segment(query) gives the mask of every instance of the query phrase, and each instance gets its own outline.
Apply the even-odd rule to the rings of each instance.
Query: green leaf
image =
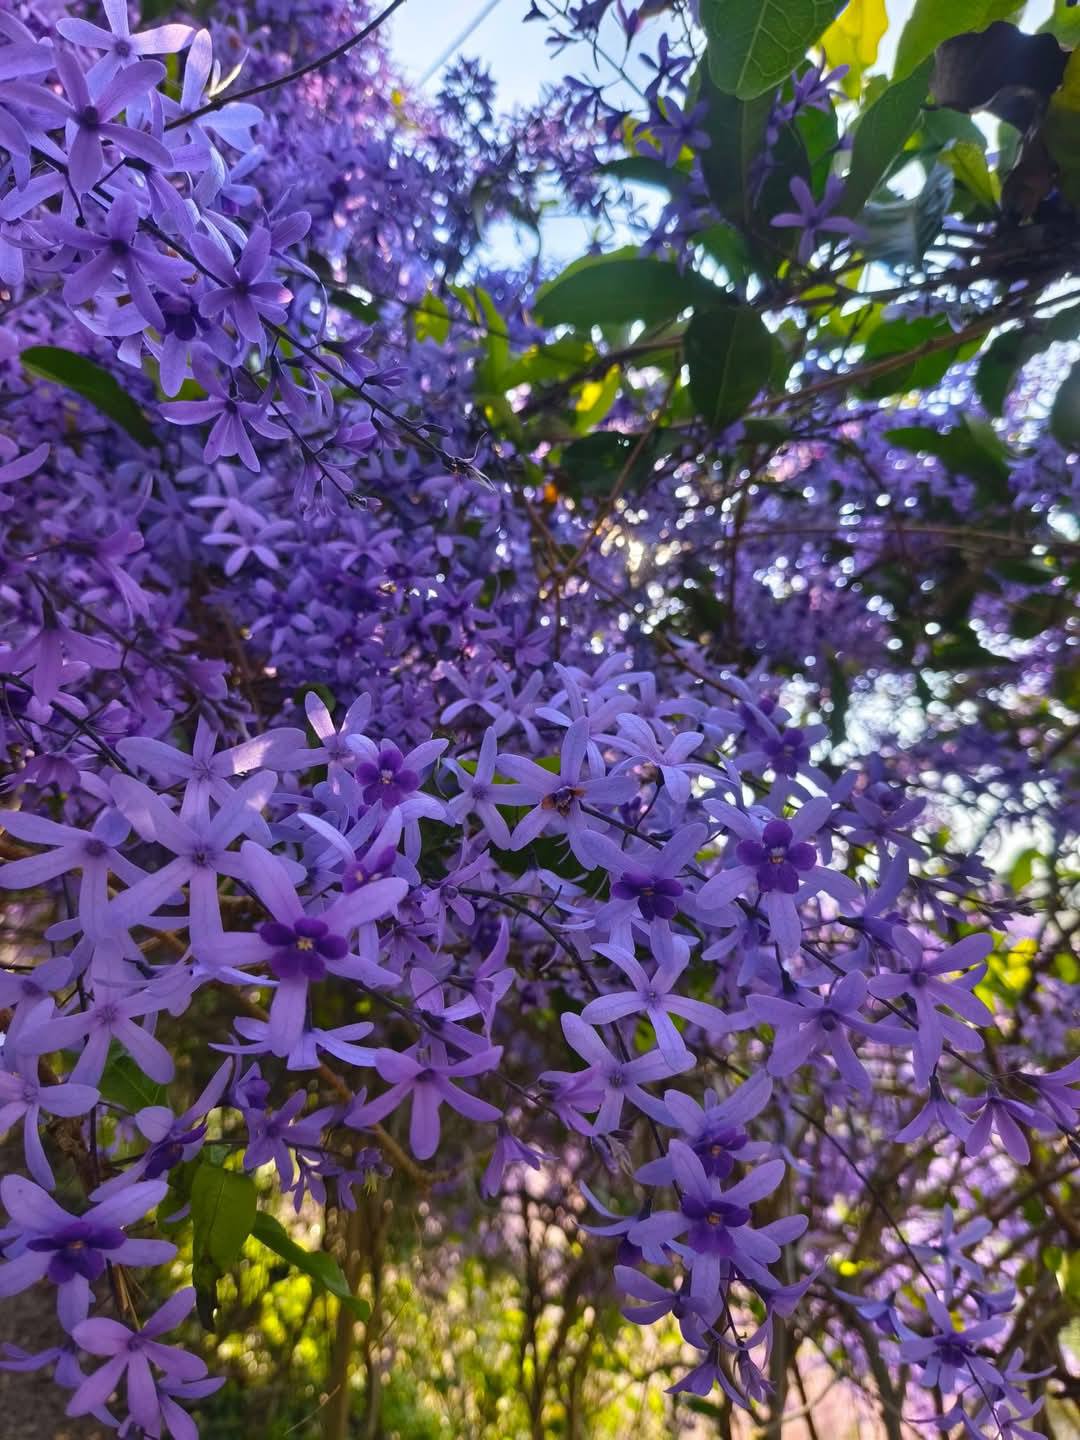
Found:
[[[744,230],[750,229],[755,209],[753,188],[750,182],[751,166],[764,147],[764,137],[772,99],[768,94],[746,102],[717,88],[712,82],[706,69],[702,67],[696,75],[699,100],[706,105],[704,130],[710,137],[710,146],[701,152],[700,159],[703,174],[710,197],[726,220]]]
[[[740,232],[729,225],[716,223],[694,237],[695,244],[700,245],[722,268],[728,278],[733,284],[743,285],[753,270],[753,263],[746,241]]]
[[[699,411],[714,428],[721,429],[740,417],[762,388],[768,384],[776,354],[776,341],[756,312],[748,306],[732,303],[695,312],[684,337],[684,355],[689,368],[691,396]]]
[[[1055,0],[1053,12],[1050,18],[1040,27],[1043,32],[1050,33],[1062,43],[1071,48],[1080,45],[1080,10],[1071,5],[1068,0]]]
[[[975,387],[977,395],[989,413],[998,416],[1002,414],[1005,402],[1019,368],[1031,355],[1031,340],[1022,328],[1016,328],[997,335],[982,355],[975,376]]]
[[[970,142],[957,142],[941,152],[941,160],[979,205],[990,210],[996,209],[1000,199],[1001,188],[999,178],[989,170],[983,147]]]
[[[910,361],[861,382],[859,389],[869,398],[879,398],[913,389],[925,390],[937,384],[955,361],[977,352],[980,341],[961,342],[943,316],[922,316],[912,319],[898,318],[879,324],[869,337],[863,353],[864,364],[888,360],[894,357],[911,356]],[[926,354],[918,353],[927,343],[956,339],[955,347],[950,344]]]
[[[861,248],[866,256],[893,265],[918,265],[927,249],[938,235],[945,215],[952,201],[954,184],[951,172],[943,166],[935,165],[918,196],[913,199],[884,204],[867,204],[861,213],[861,220],[866,232]]]
[[[231,1171],[203,1160],[195,1171],[190,1187],[190,1200],[192,1227],[192,1273],[197,1295],[198,1314],[205,1327],[213,1328],[217,1281],[238,1257],[254,1223],[257,1205],[254,1178],[237,1171]]]
[[[193,1230],[193,1259],[195,1263],[208,1261],[220,1273],[225,1271],[239,1256],[256,1218],[256,1190],[254,1178],[239,1171],[227,1170],[203,1161],[194,1175],[190,1199]]]
[[[886,175],[918,122],[929,84],[931,62],[928,60],[903,81],[890,85],[866,111],[854,130],[851,160],[841,208],[849,216],[857,215]]]
[[[895,428],[885,431],[885,439],[890,443],[917,454],[924,453],[935,456],[952,472],[967,475],[986,484],[996,497],[1007,494],[1009,468],[1007,448],[986,422],[966,418],[953,428],[945,431],[922,425]]]
[[[1041,134],[1056,170],[1056,178],[1066,198],[1074,205],[1080,203],[1080,52],[1074,51],[1069,58],[1061,87],[1052,96]]]
[[[330,289],[328,297],[331,304],[366,323],[370,324],[377,320],[379,315],[378,307],[373,303],[342,289]]]
[[[414,324],[415,334],[418,341],[430,339],[441,345],[445,343],[450,333],[451,324],[448,310],[444,301],[430,290],[423,297],[414,314]]]
[[[587,435],[606,418],[616,398],[622,382],[622,369],[617,365],[612,365],[602,378],[590,380],[583,383],[575,401],[573,427],[578,434]]]
[[[838,17],[822,36],[821,44],[830,70],[845,65],[849,71],[842,81],[846,93],[853,99],[858,99],[860,77],[876,60],[880,42],[888,26],[885,0],[850,0]]]
[[[783,83],[832,23],[837,8],[834,0],[701,0],[700,15],[708,40],[708,65],[716,86],[743,99],[751,99]]]
[[[909,75],[946,40],[966,32],[983,30],[995,20],[1009,19],[1020,7],[1019,0],[917,0],[899,40],[894,71],[894,80],[900,80]]]
[[[251,1234],[264,1245],[339,1299],[362,1321],[370,1316],[370,1307],[365,1300],[353,1294],[340,1267],[330,1255],[323,1251],[309,1251],[292,1240],[278,1220],[263,1210],[256,1215]]]
[[[609,175],[627,184],[641,184],[669,190],[685,188],[688,177],[659,158],[648,156],[629,155],[598,166],[598,173]]]
[[[1080,449],[1080,363],[1072,367],[1059,388],[1050,414],[1050,429],[1055,438],[1066,448],[1074,451]]]
[[[653,258],[639,257],[632,248],[601,256],[588,256],[571,264],[560,276],[539,290],[533,309],[537,319],[546,326],[565,324],[587,329],[594,325],[625,324],[640,320],[651,326],[670,320],[711,293],[717,294],[716,288],[692,270],[682,272],[673,265]]]
[[[54,346],[32,346],[21,352],[23,368],[32,376],[49,381],[74,391],[123,428],[140,444],[147,448],[156,447],[158,443],[149,419],[141,407],[120,385],[112,374],[85,356]]]
[[[143,1073],[132,1057],[117,1046],[112,1051],[98,1085],[102,1098],[113,1102],[131,1113],[148,1106],[159,1106],[166,1103],[166,1087],[153,1081]]]
[[[597,431],[562,447],[560,466],[565,478],[564,490],[574,498],[593,494],[608,494],[637,448],[638,437],[613,431]],[[656,433],[638,452],[623,488],[626,493],[633,494],[650,475],[657,458],[667,444],[667,437],[662,431]]]

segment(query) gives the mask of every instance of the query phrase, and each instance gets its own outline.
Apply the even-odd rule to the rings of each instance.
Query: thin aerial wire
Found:
[[[501,0],[486,0],[486,2],[463,30],[421,77],[419,84],[423,86],[441,70],[453,57],[460,48],[495,9]]]

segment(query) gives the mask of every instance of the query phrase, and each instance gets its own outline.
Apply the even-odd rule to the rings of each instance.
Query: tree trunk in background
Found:
[[[323,1431],[325,1440],[348,1440],[352,1393],[349,1382],[352,1366],[356,1321],[351,1311],[344,1304],[339,1306],[327,1385],[329,1398],[325,1407]],[[355,1292],[363,1271],[361,1248],[364,1232],[363,1208],[359,1206],[345,1218],[346,1251],[342,1267],[351,1291]]]

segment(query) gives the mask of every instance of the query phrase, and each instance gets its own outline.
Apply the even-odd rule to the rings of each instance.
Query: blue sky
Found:
[[[567,73],[591,73],[592,54],[582,45],[552,57],[544,42],[549,28],[544,22],[522,23],[530,0],[407,0],[390,21],[391,50],[407,76],[417,83],[429,74],[466,28],[480,21],[455,53],[486,60],[497,83],[499,107],[535,103],[545,84],[557,82]],[[544,250],[548,260],[564,263],[580,254],[588,238],[587,226],[579,220],[549,218],[543,225]],[[486,237],[491,255],[506,263],[533,253],[537,241],[534,234],[503,225]],[[897,40],[916,0],[885,0],[890,25],[879,50],[878,69],[890,71]],[[1030,0],[1025,13],[1024,29],[1036,29],[1051,12],[1053,0]],[[621,54],[618,27],[612,22],[601,32],[612,37],[612,50]],[[439,83],[437,72],[426,80],[432,89]],[[945,6],[954,0],[934,0]],[[652,27],[659,36],[660,25]]]
[[[462,47],[461,53],[486,59],[491,65],[499,84],[500,100],[503,104],[534,101],[545,82],[559,79],[567,68],[581,69],[588,59],[582,50],[551,59],[544,44],[546,28],[542,23],[522,24],[529,0],[498,0]],[[464,29],[486,8],[489,0],[408,0],[391,21],[394,53],[409,75],[417,79],[431,67]],[[894,51],[896,38],[912,7],[913,0],[886,0],[890,26],[880,56],[887,69]],[[1053,0],[1031,0],[1025,20],[1025,28],[1034,29],[1050,14]],[[937,0],[944,6],[952,0]]]

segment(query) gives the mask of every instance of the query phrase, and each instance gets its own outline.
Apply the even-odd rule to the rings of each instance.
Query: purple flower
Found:
[[[441,755],[448,743],[444,740],[428,740],[403,754],[395,743],[384,740],[379,746],[366,735],[349,735],[346,742],[349,748],[358,758],[354,774],[365,805],[371,807],[371,825],[379,824],[382,811],[400,807],[403,819],[415,821],[418,817],[442,818],[443,805],[432,797],[419,792],[423,771]],[[358,837],[351,831],[354,841]]]
[[[198,235],[192,243],[198,258],[211,277],[211,285],[199,302],[200,313],[207,318],[227,317],[242,337],[254,345],[262,345],[265,339],[263,320],[280,325],[287,319],[286,305],[292,298],[291,292],[271,277],[271,238],[269,230],[259,225],[251,231],[239,259],[234,265],[220,247]]]
[[[98,298],[117,270],[121,273],[135,308],[148,324],[163,330],[165,323],[160,306],[149,289],[148,278],[160,285],[170,287],[180,284],[190,272],[185,262],[159,253],[150,242],[138,239],[139,213],[135,198],[126,192],[115,199],[104,217],[101,231],[75,226],[58,218],[51,222],[51,231],[62,244],[83,252],[92,252],[92,258],[70,272],[64,284],[64,298],[72,305]]]
[[[636,793],[637,785],[630,777],[606,776],[592,764],[590,775],[582,776],[589,739],[589,719],[582,716],[570,725],[562,742],[559,771],[554,773],[523,757],[504,755],[499,757],[498,769],[516,783],[504,787],[506,803],[534,806],[516,826],[511,836],[510,848],[516,850],[523,848],[547,830],[554,828],[565,833],[575,857],[590,869],[596,861],[591,847],[592,831],[582,805],[624,804]]]
[[[157,1012],[176,1002],[175,988],[157,995],[148,986],[126,997],[104,988],[85,1008],[74,1014],[53,1017],[27,1025],[21,1044],[27,1053],[37,1055],[67,1049],[86,1042],[72,1072],[73,1079],[80,1084],[98,1083],[107,1062],[110,1043],[117,1041],[143,1072],[159,1083],[166,1083],[173,1078],[174,1064],[167,1050],[142,1027],[135,1024],[133,1017]]]
[[[261,466],[248,433],[248,428],[269,439],[286,439],[289,432],[266,417],[272,397],[266,391],[258,402],[242,400],[232,384],[224,383],[198,355],[193,366],[196,379],[208,393],[208,399],[169,402],[159,407],[162,415],[180,425],[192,425],[213,422],[203,452],[204,459],[209,463],[223,457],[238,456],[249,470],[260,474]]]
[[[219,807],[228,804],[234,793],[230,780],[257,770],[283,770],[289,768],[304,734],[296,727],[271,728],[252,738],[217,751],[218,735],[204,717],[199,718],[190,754],[158,740],[139,737],[121,739],[116,748],[128,762],[141,768],[165,786],[183,780],[186,787],[180,814],[187,820],[196,815],[208,822],[210,797]]]
[[[909,931],[897,931],[896,943],[908,963],[906,968],[890,974],[880,974],[869,981],[869,993],[883,999],[904,999],[914,1010],[916,1029],[914,1044],[914,1065],[916,1084],[924,1087],[940,1056],[946,1037],[954,1045],[967,1050],[980,1050],[983,1041],[964,1025],[939,1011],[938,1006],[948,1006],[974,1025],[989,1025],[993,1023],[991,1012],[972,992],[986,973],[986,966],[980,963],[994,946],[991,937],[984,934],[970,935],[935,955],[927,954],[917,939]],[[948,981],[941,977],[963,970],[974,965],[960,980]]]
[[[67,159],[68,177],[77,195],[83,195],[96,184],[105,166],[104,143],[111,142],[123,154],[157,167],[170,167],[172,155],[161,142],[129,125],[116,122],[114,117],[134,102],[143,99],[165,76],[165,67],[157,61],[138,61],[115,75],[101,89],[91,88],[73,54],[62,51],[57,54],[55,67],[67,96],[64,100],[43,89],[35,103],[66,124],[69,142]]]
[[[679,1058],[673,1063],[659,1050],[632,1059],[617,1058],[602,1041],[596,1030],[578,1015],[567,1013],[561,1017],[562,1029],[569,1044],[589,1065],[585,1071],[573,1073],[550,1071],[540,1075],[541,1080],[559,1089],[578,1088],[584,1091],[578,1102],[582,1108],[598,1110],[590,1132],[595,1135],[604,1135],[618,1129],[626,1099],[653,1118],[667,1121],[666,1111],[661,1103],[642,1089],[643,1084],[670,1076],[692,1067],[694,1060],[684,1046]]]
[[[637,1306],[623,1305],[620,1311],[626,1319],[636,1324],[652,1324],[670,1313],[678,1321],[684,1341],[700,1349],[706,1348],[705,1332],[714,1319],[718,1309],[715,1304],[709,1305],[694,1296],[685,1287],[670,1291],[637,1270],[624,1265],[615,1265],[614,1278],[621,1292],[643,1303]]]
[[[390,1089],[375,1099],[354,1105],[346,1117],[346,1124],[362,1130],[387,1116],[407,1098],[411,1098],[409,1142],[413,1154],[420,1160],[430,1159],[438,1148],[441,1130],[439,1111],[443,1103],[470,1119],[483,1123],[500,1120],[500,1112],[496,1107],[458,1087],[453,1081],[487,1073],[497,1066],[502,1054],[502,1047],[490,1047],[456,1063],[425,1058],[417,1046],[409,1052],[401,1053],[385,1048],[377,1049],[375,1062],[380,1076],[390,1083]]]
[[[446,812],[457,823],[461,825],[469,814],[477,815],[494,844],[503,849],[510,849],[511,837],[507,824],[497,807],[500,798],[499,791],[505,787],[496,784],[497,740],[495,727],[489,727],[484,734],[474,771],[470,771],[456,761],[448,761],[447,766],[456,777],[460,786],[460,793],[451,799]]]
[[[875,1024],[860,1014],[867,996],[867,981],[857,970],[841,979],[825,998],[812,990],[799,988],[796,1000],[753,994],[748,998],[747,1007],[753,1017],[774,1027],[774,1034],[768,1067],[769,1074],[780,1077],[790,1075],[813,1056],[824,1053],[832,1058],[845,1082],[865,1096],[873,1092],[870,1076],[852,1049],[847,1030],[896,1045],[910,1043],[910,1031],[900,1025]]]
[[[241,855],[227,848],[258,816],[276,786],[276,777],[271,771],[261,771],[236,788],[210,821],[194,817],[189,821],[175,815],[150,788],[122,774],[113,778],[113,795],[118,807],[144,839],[162,844],[176,858],[135,883],[112,902],[108,912],[114,923],[125,928],[145,922],[186,883],[189,889],[189,929],[194,949],[212,959],[214,943],[222,933],[216,877],[223,873],[237,878],[245,872]]]
[[[91,1298],[91,1284],[105,1272],[107,1262],[137,1266],[163,1264],[174,1256],[177,1248],[168,1242],[128,1238],[123,1228],[141,1219],[163,1199],[168,1188],[164,1181],[141,1181],[89,1208],[78,1218],[65,1211],[41,1187],[19,1176],[7,1175],[0,1182],[0,1196],[13,1224],[2,1233],[7,1237],[4,1263],[0,1265],[0,1299],[17,1294],[44,1277],[58,1286],[57,1304],[60,1321],[68,1331],[86,1316]]]
[[[24,1127],[24,1149],[28,1170],[45,1189],[54,1189],[55,1180],[42,1145],[40,1111],[68,1118],[86,1114],[98,1100],[98,1091],[89,1085],[79,1083],[41,1084],[35,1071],[26,1066],[12,1071],[0,1070],[0,1134],[7,1132],[21,1119]],[[9,1033],[5,1047],[5,1057],[12,1041]]]
[[[295,1175],[294,1156],[301,1161],[318,1158],[323,1130],[331,1121],[340,1117],[340,1111],[335,1107],[326,1107],[301,1115],[308,1098],[306,1090],[296,1089],[276,1112],[265,1109],[265,1096],[260,1094],[258,1103],[251,1103],[255,1097],[238,1092],[235,1096],[237,1105],[242,1111],[248,1132],[249,1142],[244,1153],[244,1169],[251,1171],[269,1163],[274,1163],[282,1190],[287,1191],[292,1187]],[[266,1083],[258,1080],[258,1087],[261,1093]]]
[[[2,818],[3,828],[19,838],[33,843],[53,846],[51,850],[0,866],[0,888],[21,889],[40,885],[74,871],[81,872],[77,908],[86,930],[97,933],[103,920],[108,902],[109,875],[114,874],[131,884],[144,873],[120,853],[117,847],[128,837],[130,826],[116,810],[108,809],[98,816],[89,832],[25,811],[4,811]]]
[[[925,1304],[935,1329],[929,1337],[902,1340],[899,1352],[902,1360],[921,1366],[920,1382],[929,1389],[938,1385],[945,1394],[951,1394],[971,1377],[983,1385],[996,1385],[1002,1382],[997,1368],[979,1354],[978,1348],[984,1340],[998,1333],[1006,1323],[1006,1317],[999,1316],[957,1329],[949,1310],[935,1294],[926,1293]]]
[[[631,982],[633,989],[608,993],[589,1002],[580,1018],[589,1023],[609,1024],[630,1015],[644,1014],[653,1028],[660,1053],[675,1072],[694,1059],[670,1017],[675,1014],[713,1034],[723,1032],[727,1018],[716,1007],[674,992],[674,987],[689,962],[689,947],[684,943],[676,957],[660,965],[650,978],[631,952],[608,945],[598,945],[596,951],[611,960]]]
[[[796,253],[800,264],[807,264],[820,243],[819,234],[844,234],[858,239],[864,235],[863,228],[849,218],[831,214],[837,207],[843,196],[845,183],[835,175],[829,175],[821,201],[815,200],[808,184],[800,175],[790,181],[790,191],[796,205],[796,211],[779,213],[772,218],[771,225],[783,228],[794,228],[802,231]]]
[[[859,888],[843,874],[819,865],[811,837],[829,817],[832,803],[823,796],[806,802],[790,821],[769,818],[764,824],[725,802],[713,802],[710,808],[717,819],[740,838],[736,847],[736,864],[709,879],[698,894],[698,907],[706,911],[745,895],[758,895],[768,921],[771,935],[787,958],[799,952],[803,930],[795,898],[824,891],[841,900],[858,898]]]
[[[267,1035],[272,1052],[284,1058],[292,1053],[304,1030],[309,985],[334,974],[375,986],[396,983],[398,977],[363,956],[351,953],[350,936],[373,927],[374,922],[393,912],[408,891],[408,882],[399,878],[380,878],[341,895],[314,916],[306,912],[283,861],[250,840],[241,847],[241,874],[272,916],[254,935],[230,933],[208,952],[209,961],[216,955],[219,963],[235,965],[265,964],[276,981]]]
[[[766,1071],[757,1072],[721,1101],[712,1090],[706,1090],[704,1107],[679,1091],[664,1091],[664,1103],[671,1117],[711,1178],[723,1180],[731,1174],[737,1162],[745,1163],[760,1159],[768,1148],[765,1144],[751,1141],[745,1127],[747,1122],[763,1110],[772,1094],[772,1082]],[[635,1172],[635,1178],[648,1185],[670,1185],[673,1181],[673,1170],[668,1155],[647,1162]]]
[[[20,454],[15,444],[5,436],[0,436],[0,486],[29,477],[39,470],[48,456],[51,448],[49,444],[43,443],[28,452]],[[0,513],[9,509],[16,503],[10,495],[0,491]],[[0,143],[2,143],[2,131],[0,131]]]
[[[91,49],[107,52],[87,71],[87,83],[92,89],[107,82],[123,67],[142,57],[174,53],[188,46],[195,32],[192,27],[180,24],[170,24],[131,34],[126,0],[102,0],[110,30],[81,19],[62,18],[55,23],[57,32],[72,43]]]
[[[90,1413],[104,1405],[123,1379],[125,1383],[129,1418],[146,1435],[161,1435],[162,1418],[177,1440],[187,1440],[195,1428],[182,1411],[160,1393],[163,1382],[180,1386],[204,1380],[208,1368],[199,1357],[173,1346],[162,1344],[159,1337],[174,1329],[190,1312],[195,1302],[195,1288],[187,1287],[171,1297],[135,1331],[117,1321],[101,1317],[85,1320],[76,1326],[72,1336],[80,1347],[94,1355],[109,1357],[103,1365],[82,1382],[68,1403],[67,1414],[72,1417]],[[159,1371],[163,1380],[155,1380],[152,1367]]]
[[[965,1141],[965,1150],[968,1155],[980,1154],[989,1143],[991,1132],[995,1129],[1007,1153],[1020,1165],[1026,1165],[1030,1159],[1030,1146],[1021,1126],[1052,1133],[1059,1128],[1054,1122],[1023,1102],[1004,1096],[992,1085],[983,1096],[963,1097],[958,1106],[974,1121]]]
[[[774,1289],[777,1283],[766,1267],[780,1257],[780,1247],[768,1233],[775,1225],[756,1231],[750,1226],[751,1204],[771,1194],[783,1180],[785,1167],[782,1160],[769,1161],[755,1169],[726,1191],[707,1173],[700,1159],[688,1145],[677,1139],[670,1142],[669,1153],[674,1181],[679,1190],[680,1204],[678,1211],[657,1211],[637,1223],[630,1232],[630,1240],[643,1245],[669,1244],[684,1234],[691,1253],[691,1295],[709,1304],[714,1301],[733,1268],[751,1283]],[[802,1217],[792,1217],[783,1224],[785,1237],[792,1223]]]

